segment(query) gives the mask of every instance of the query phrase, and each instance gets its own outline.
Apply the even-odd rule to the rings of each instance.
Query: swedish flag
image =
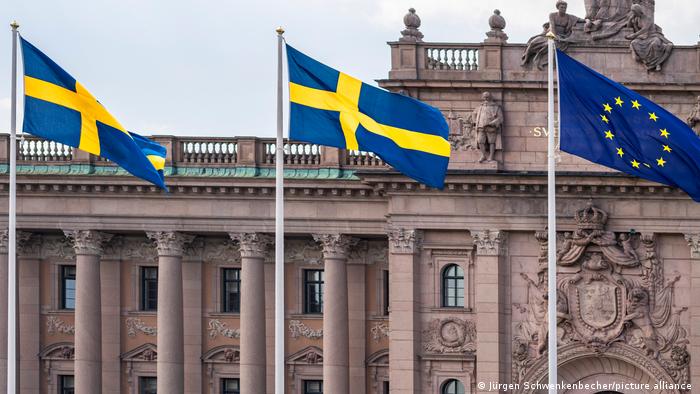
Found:
[[[24,64],[24,78],[25,98],[23,130],[28,133],[80,149],[93,154],[101,156],[116,163],[130,173],[166,190],[163,175],[165,148],[158,144],[128,131],[78,82],[52,60],[25,39],[21,37],[21,45]]]
[[[362,150],[376,153],[383,160],[404,174],[432,187],[442,188],[450,155],[450,145],[448,141],[448,126],[442,114],[438,109],[406,96],[389,92],[366,84],[348,75],[333,69],[315,60],[287,45],[290,87],[290,139],[353,150]]]
[[[557,62],[561,115],[561,149],[591,161],[635,176],[682,189],[694,200],[700,203],[700,140],[684,122],[654,102],[616,82],[609,79],[557,50]]]

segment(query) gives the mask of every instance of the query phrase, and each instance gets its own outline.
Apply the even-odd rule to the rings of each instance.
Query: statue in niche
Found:
[[[700,136],[700,96],[698,96],[696,104],[694,108],[691,112],[687,119],[687,123],[694,131],[696,135]]]
[[[630,46],[634,56],[637,61],[643,63],[649,71],[660,71],[662,65],[670,55],[673,48],[673,43],[666,39],[661,30],[661,28],[654,24],[653,13],[639,4],[633,4],[631,8],[632,12],[632,16],[629,22],[629,26],[633,29],[634,33],[628,35],[624,38],[631,40]]]
[[[493,163],[496,147],[496,143],[498,136],[501,132],[503,123],[503,114],[501,105],[495,102],[490,92],[484,92],[482,95],[482,103],[474,111],[472,118],[472,128],[476,130],[476,144],[481,154],[478,162],[481,163],[487,160]]]
[[[532,62],[539,70],[543,70],[548,63],[547,54],[548,49],[547,46],[547,39],[546,34],[548,33],[550,26],[549,22],[543,24],[543,32],[530,38],[527,43],[527,46],[521,57],[521,66],[524,67]]]
[[[550,31],[556,35],[556,42],[557,48],[565,52],[571,42],[569,39],[573,32],[574,26],[579,22],[585,22],[585,20],[573,15],[566,13],[568,4],[565,0],[559,0],[556,4],[557,12],[551,13],[549,16]]]

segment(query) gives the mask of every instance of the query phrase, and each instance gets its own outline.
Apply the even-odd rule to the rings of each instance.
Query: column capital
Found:
[[[490,229],[482,230],[471,231],[473,242],[476,247],[476,255],[489,255],[494,256],[501,255],[505,255],[506,249],[507,233],[503,231]]]
[[[313,240],[321,245],[324,259],[329,258],[347,259],[349,250],[350,247],[355,245],[359,240],[356,238],[342,234],[312,234]]]
[[[63,230],[64,234],[71,242],[74,248],[76,255],[92,255],[101,256],[103,252],[103,248],[105,243],[109,242],[114,235],[94,230]]]
[[[0,230],[0,254],[7,254],[8,252],[9,233],[9,229],[5,228],[5,229]]]
[[[265,258],[269,245],[273,243],[272,237],[267,234],[259,233],[229,233],[230,238],[235,242],[238,242],[240,253],[242,258]]]
[[[194,235],[171,231],[155,231],[146,233],[147,237],[154,241],[156,244],[158,256],[183,256],[185,245],[190,243],[195,239]]]
[[[700,259],[700,233],[689,233],[684,235],[686,241],[687,241],[690,248],[690,252],[691,258],[696,259]]]
[[[389,229],[387,233],[389,241],[389,249],[391,254],[413,254],[417,252],[422,248],[423,234],[422,230],[399,228],[394,227]]]
[[[17,230],[16,233],[17,250],[17,255],[29,258],[38,258],[42,255],[41,235],[27,231],[21,231]]]

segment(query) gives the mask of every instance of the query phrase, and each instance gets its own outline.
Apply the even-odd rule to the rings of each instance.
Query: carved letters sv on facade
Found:
[[[574,217],[578,228],[573,232],[565,232],[561,238],[557,250],[558,279],[557,284],[557,335],[560,348],[580,346],[580,351],[592,351],[603,356],[613,345],[617,354],[644,354],[647,360],[628,360],[634,365],[650,363],[662,374],[661,368],[679,384],[689,383],[689,360],[687,332],[680,324],[680,316],[687,308],[674,308],[674,287],[680,276],[666,280],[663,263],[657,254],[654,234],[624,233],[617,234],[605,230],[608,214],[590,203],[587,207],[578,211]],[[521,276],[528,286],[527,304],[520,307],[526,318],[515,326],[513,345],[513,379],[518,383],[530,378],[532,367],[546,357],[547,341],[547,232],[537,232],[536,237],[540,244],[539,268],[535,280],[522,272]]]

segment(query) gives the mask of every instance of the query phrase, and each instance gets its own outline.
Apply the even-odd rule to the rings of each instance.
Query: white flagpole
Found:
[[[284,337],[285,333],[284,324],[285,307],[284,302],[284,202],[283,197],[284,193],[283,186],[284,155],[283,134],[283,38],[284,30],[280,26],[276,31],[278,35],[277,100],[277,129],[275,161],[276,165],[275,234],[275,394],[285,394],[285,373],[285,344]]]
[[[557,324],[556,305],[557,301],[556,264],[556,235],[555,164],[554,93],[554,70],[555,36],[551,31],[547,34],[548,40],[548,123],[547,127],[548,133],[548,236],[548,351],[549,394],[557,394]]]
[[[12,33],[12,69],[11,92],[11,114],[9,164],[9,207],[8,230],[8,275],[7,322],[8,326],[7,349],[7,393],[16,393],[17,363],[16,341],[17,335],[17,315],[16,311],[17,299],[16,242],[16,140],[17,84],[17,47],[18,25],[16,21],[11,23]]]

